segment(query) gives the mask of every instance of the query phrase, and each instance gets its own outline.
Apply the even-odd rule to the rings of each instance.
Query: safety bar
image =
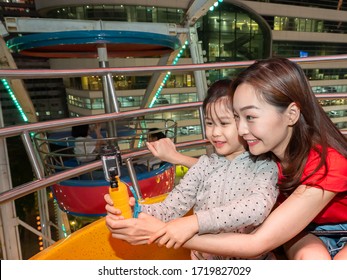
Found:
[[[254,61],[228,62],[201,64],[176,65],[172,66],[154,66],[115,68],[82,69],[56,70],[20,70],[18,69],[0,70],[0,77],[4,78],[23,79],[28,78],[33,79],[37,78],[58,77],[69,77],[87,75],[106,75],[110,73],[134,74],[138,74],[151,72],[176,71],[189,70],[193,71],[223,68],[237,68],[246,67],[255,62]],[[123,119],[129,117],[135,118],[144,115],[165,112],[173,110],[197,109],[201,107],[201,102],[189,103],[152,108],[141,109],[137,110],[117,113],[110,113],[106,114],[41,122],[2,128],[0,130],[0,137],[22,136],[27,152],[32,153],[32,148],[28,133],[33,132],[38,132],[50,129],[58,129],[75,125],[113,121]],[[38,178],[37,180],[17,187],[13,189],[0,194],[0,204],[23,196],[63,180],[77,176],[87,172],[101,168],[101,162],[94,162],[87,165],[69,170],[44,178],[39,168],[34,167],[35,173]],[[338,55],[334,56],[324,56],[316,57],[296,58],[290,59],[299,63],[310,63],[315,61],[326,62],[341,60],[347,60],[347,55]],[[131,157],[150,154],[147,150],[122,155],[124,159]],[[201,145],[201,141],[194,141],[194,144]],[[347,135],[347,129],[343,129],[342,133]],[[323,95],[317,94],[318,97],[326,98]],[[338,97],[345,97],[347,94],[342,94]],[[201,140],[206,144],[207,140]],[[39,163],[32,162],[34,165]],[[326,96],[331,98],[331,95]]]
[[[134,118],[146,115],[159,113],[176,110],[175,111],[191,109],[199,109],[203,102],[192,102],[181,104],[173,105],[151,108],[141,109],[130,111],[115,113],[111,113],[89,116],[85,116],[72,118],[68,118],[63,120],[56,120],[20,125],[0,128],[0,137],[10,137],[19,135],[25,131],[32,132],[37,132],[44,131],[48,129],[60,129],[66,127],[85,124],[105,122],[111,121],[122,120],[128,118]]]
[[[34,79],[51,78],[74,77],[93,75],[98,75],[102,76],[110,73],[126,75],[137,74],[145,74],[157,72],[164,72],[168,71],[172,72],[179,71],[192,71],[216,69],[237,68],[243,68],[253,64],[256,60],[252,60],[248,61],[226,62],[195,64],[155,66],[144,66],[117,68],[99,68],[58,70],[54,69],[34,70],[27,70],[16,69],[0,70],[0,78],[21,79]],[[301,58],[289,58],[293,61],[302,64],[316,62],[328,62],[342,60],[347,60],[347,54],[341,55],[307,57]]]
[[[57,173],[48,177],[30,182],[19,186],[10,190],[0,193],[0,204],[19,198],[39,190],[50,186],[61,181],[65,180],[102,168],[102,164],[100,160],[77,167]],[[198,140],[176,144],[176,147],[178,150],[204,146],[208,144],[208,140],[202,139],[204,140]],[[134,152],[122,154],[122,158],[125,160],[131,158],[143,156],[151,154],[149,150],[139,150]]]

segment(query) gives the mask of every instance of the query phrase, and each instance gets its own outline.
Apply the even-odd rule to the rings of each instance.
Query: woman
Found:
[[[257,255],[285,244],[284,249],[289,259],[347,259],[347,195],[347,142],[345,138],[327,116],[315,97],[301,67],[287,59],[275,58],[257,62],[240,74],[235,80],[232,86],[234,111],[239,133],[247,142],[251,153],[255,155],[271,152],[281,171],[279,178],[279,186],[283,196],[283,201],[254,233],[249,235],[239,235],[229,234],[210,236],[199,236],[188,241],[185,246],[215,253],[245,257]],[[316,236],[309,231],[339,230],[345,231],[344,236]],[[169,247],[173,244],[168,243],[164,236],[159,242]],[[164,229],[151,238],[152,241],[166,230]]]
[[[188,248],[214,254],[247,258],[255,257],[283,245],[288,259],[347,259],[347,195],[347,140],[330,120],[316,99],[302,69],[295,63],[283,58],[274,58],[257,62],[239,74],[232,85],[234,111],[238,126],[238,132],[247,142],[251,153],[255,155],[270,153],[277,162],[280,170],[279,185],[282,195],[281,203],[266,219],[263,224],[250,234],[225,233],[213,235],[195,235],[183,245]],[[163,225],[143,214],[136,226],[141,229],[131,236],[127,234],[121,226],[129,227],[133,226],[130,221],[124,222],[112,231],[117,237],[136,244],[139,235],[149,235]],[[155,240],[161,245],[178,248],[182,244],[170,238],[166,233],[166,225],[149,239],[149,243]],[[315,236],[311,230],[339,230],[344,236]],[[152,229],[148,229],[150,223]]]

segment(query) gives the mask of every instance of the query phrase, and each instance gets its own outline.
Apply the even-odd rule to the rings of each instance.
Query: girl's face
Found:
[[[289,117],[289,108],[282,113],[279,112],[275,106],[271,105],[261,98],[260,96],[250,84],[240,84],[237,88],[234,94],[233,102],[235,117],[239,135],[243,137],[247,142],[250,152],[255,155],[259,155],[271,151],[283,162],[284,157],[284,153],[292,134],[292,124]]]
[[[221,98],[215,102],[207,105],[205,118],[206,136],[207,138],[215,148],[217,154],[224,156],[228,159],[231,160],[241,153],[245,151],[244,143],[241,137],[239,137],[236,125],[234,118],[233,113],[230,108],[226,105],[228,101]]]

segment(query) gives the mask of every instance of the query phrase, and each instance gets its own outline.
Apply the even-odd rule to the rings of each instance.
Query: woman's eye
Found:
[[[252,116],[248,116],[250,115],[246,116],[246,119],[249,121],[253,120],[255,118]]]

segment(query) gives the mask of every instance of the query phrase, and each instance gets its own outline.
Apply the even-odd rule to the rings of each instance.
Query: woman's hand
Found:
[[[122,219],[114,219],[114,215],[107,215],[105,219],[106,219],[106,224],[111,233],[113,238],[124,240],[133,245],[137,245],[148,244],[148,240],[150,236],[163,227],[165,223],[149,215],[144,213],[140,213],[138,218]]]
[[[149,244],[155,241],[158,243],[158,246],[165,246],[168,248],[173,248],[177,249],[182,246],[185,242],[195,235],[198,231],[198,221],[196,215],[192,215],[185,217],[176,219],[169,222],[162,228],[157,232],[150,237],[148,241]]]
[[[105,217],[106,225],[111,233],[113,238],[124,240],[133,245],[147,244],[150,236],[161,228],[165,225],[165,223],[147,214],[143,213],[139,214],[138,218],[134,218],[126,219],[121,215],[121,210],[115,207],[110,195],[109,194],[105,194],[104,198],[106,202],[105,208],[107,212],[107,216]],[[135,200],[132,196],[129,200],[129,205],[134,207]]]
[[[116,205],[114,205],[113,201],[110,195],[108,193],[104,195],[104,199],[107,204],[106,204],[105,208],[107,212],[107,215],[112,216],[112,219],[116,220],[123,219],[125,218],[120,214],[122,214],[120,209],[116,208]],[[129,200],[129,204],[132,208],[135,204],[135,199],[134,197],[130,197]]]

